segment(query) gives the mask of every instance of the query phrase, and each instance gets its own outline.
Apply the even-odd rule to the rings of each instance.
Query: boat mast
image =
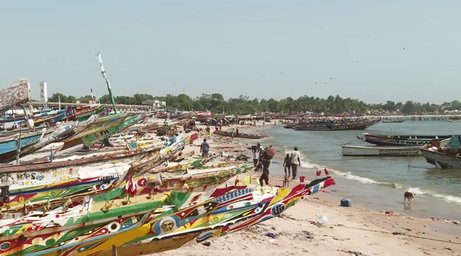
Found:
[[[101,73],[103,77],[104,78],[108,89],[109,95],[111,102],[114,113],[115,114],[117,113],[117,109],[116,108],[114,99],[112,94],[111,87],[110,83],[106,76],[106,72],[103,65],[102,57],[100,52],[99,51],[97,55],[99,60],[101,71]]]

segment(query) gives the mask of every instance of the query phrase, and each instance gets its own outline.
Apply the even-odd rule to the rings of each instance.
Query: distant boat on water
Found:
[[[451,137],[451,135],[385,135],[364,133],[362,137],[358,136],[358,138],[366,142],[380,146],[409,146],[422,145],[430,143],[434,141],[440,141]]]
[[[381,121],[384,123],[401,123],[405,121],[404,119],[386,119]]]
[[[347,156],[403,156],[401,157],[410,156],[416,156],[421,154],[418,146],[377,146],[355,145],[342,145],[342,155]]]
[[[379,122],[379,119],[361,119],[355,120],[343,119],[335,120],[318,120],[296,124],[294,128],[296,130],[322,131],[331,131],[352,130],[363,130]]]

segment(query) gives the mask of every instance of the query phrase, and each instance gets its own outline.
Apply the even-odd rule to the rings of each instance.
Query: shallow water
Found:
[[[356,138],[364,132],[384,134],[405,134],[428,135],[461,134],[461,123],[457,122],[437,121],[406,121],[402,123],[379,123],[363,131],[336,131],[330,132],[308,131],[297,131],[279,126],[275,126],[265,130],[270,137],[264,141],[262,145],[272,145],[282,152],[292,150],[294,146],[298,147],[302,157],[302,167],[313,168],[322,168],[327,167],[332,170],[332,176],[337,180],[337,185],[332,188],[332,196],[349,198],[353,201],[381,210],[403,211],[403,192],[410,191],[417,195],[413,202],[412,209],[404,212],[417,216],[461,219],[461,170],[441,170],[425,162],[424,157],[344,157],[341,153],[341,144],[365,144]],[[309,180],[315,176],[311,169],[305,169],[300,172],[306,175]]]

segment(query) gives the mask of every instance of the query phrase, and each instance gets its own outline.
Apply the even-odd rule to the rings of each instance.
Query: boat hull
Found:
[[[402,157],[410,156],[416,156],[420,155],[420,151],[418,146],[413,146],[391,147],[382,147],[372,146],[350,145],[342,145],[342,154],[345,156],[404,156]]]
[[[420,149],[427,162],[437,167],[437,168],[448,169],[461,169],[461,157],[457,157],[456,155],[450,155],[442,152],[434,151],[421,147],[423,148]]]
[[[428,144],[434,142],[440,141],[451,137],[451,135],[383,135],[363,133],[363,137],[358,137],[366,142],[380,146],[414,146]]]

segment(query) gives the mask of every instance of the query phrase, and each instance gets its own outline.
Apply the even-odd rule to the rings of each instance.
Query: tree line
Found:
[[[151,105],[154,100],[165,101],[167,108],[182,111],[203,111],[208,110],[214,113],[237,114],[251,114],[263,112],[284,113],[305,113],[310,112],[316,114],[334,115],[345,114],[353,115],[370,114],[382,114],[386,113],[410,115],[411,114],[442,114],[448,111],[461,110],[461,102],[457,100],[450,102],[445,102],[439,105],[431,103],[422,103],[410,101],[402,102],[387,101],[381,104],[369,104],[357,99],[343,98],[338,95],[326,98],[312,97],[306,95],[301,96],[296,99],[289,97],[278,100],[272,98],[268,99],[251,99],[247,96],[242,95],[237,98],[230,98],[226,101],[221,93],[214,93],[212,94],[206,94],[193,98],[185,94],[160,96],[154,96],[147,94],[135,94],[132,96],[116,96],[114,101],[118,104],[137,105]],[[61,93],[55,93],[48,100],[52,102],[62,102],[73,103],[77,102],[84,103],[88,103],[92,99],[90,95],[79,97],[71,96],[67,96]],[[104,95],[98,99],[98,103],[109,104],[110,100],[108,95]]]

